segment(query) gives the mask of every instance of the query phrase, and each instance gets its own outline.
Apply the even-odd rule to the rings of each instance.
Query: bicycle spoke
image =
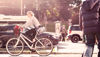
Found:
[[[15,38],[11,38],[13,39],[10,39],[7,43],[6,47],[7,51],[10,55],[20,55],[18,54],[22,53],[24,46],[22,42],[23,41],[16,42],[19,41]],[[17,42],[17,46],[16,44]]]
[[[52,42],[48,39],[47,38],[41,38],[41,39],[39,39],[40,42],[37,41],[35,47],[36,48],[36,51],[39,55],[44,55],[45,56],[45,55],[49,55],[52,52],[53,46]],[[41,43],[40,43],[41,42]],[[42,43],[42,44],[41,44]]]

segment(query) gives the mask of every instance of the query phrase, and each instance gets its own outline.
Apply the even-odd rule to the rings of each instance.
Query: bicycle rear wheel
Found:
[[[23,42],[21,40],[17,41],[19,40],[16,38],[12,38],[9,40],[8,41],[6,45],[6,49],[9,54],[13,56],[17,56],[21,54],[23,52],[24,46]]]
[[[40,40],[36,42],[35,47],[36,51],[38,54],[38,55],[42,56],[46,56],[50,55],[53,49],[53,45],[51,41],[47,38],[40,38],[42,39],[38,39]]]

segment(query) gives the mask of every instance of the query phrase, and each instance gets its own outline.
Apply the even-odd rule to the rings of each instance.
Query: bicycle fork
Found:
[[[14,46],[15,49],[19,43],[20,39],[20,36],[19,36],[15,45]]]

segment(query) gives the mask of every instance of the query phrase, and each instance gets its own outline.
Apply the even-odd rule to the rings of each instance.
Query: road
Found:
[[[49,56],[45,56],[47,57],[81,57],[81,55],[84,51],[85,50],[85,46],[82,42],[76,43],[72,43],[71,41],[67,41],[65,42],[58,42],[60,43],[56,46],[55,47],[53,50],[53,53]],[[28,52],[24,51],[25,52],[27,53],[24,53],[21,55],[17,57],[41,57],[41,56],[39,56],[35,53],[30,53],[30,51],[26,51]],[[94,54],[94,56],[92,57],[97,57],[97,51],[98,53],[97,45],[95,45]],[[7,54],[3,53],[5,54],[0,54],[0,57],[13,57],[11,56],[8,54]],[[43,55],[42,57],[45,57]],[[6,51],[5,50],[5,52],[6,52]]]
[[[7,54],[0,54],[0,57],[81,57],[81,54],[52,54],[48,56],[40,56],[36,54],[23,54],[19,56],[11,56]],[[97,54],[94,54],[93,57],[97,57]]]
[[[83,42],[75,43],[70,42],[72,41],[68,41],[66,42],[59,42],[59,44],[57,46],[57,51],[55,52],[60,53],[64,53],[62,54],[66,53],[64,54],[70,54],[74,53],[75,54],[79,54],[83,53],[86,47],[85,44],[81,43]],[[97,54],[98,51],[97,46],[98,45],[95,45],[94,52],[94,54]]]

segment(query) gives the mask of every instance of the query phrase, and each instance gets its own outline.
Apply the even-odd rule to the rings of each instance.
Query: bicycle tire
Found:
[[[35,48],[38,55],[40,55],[40,56],[47,56],[50,55],[52,52],[53,51],[53,44],[50,39],[47,38],[40,38],[39,41],[36,42],[36,44],[35,44]],[[44,48],[42,46],[44,45],[45,46]],[[48,49],[48,50],[44,50],[44,49]],[[39,41],[41,41],[39,42]],[[42,42],[40,43],[40,42]],[[41,44],[41,43],[43,43]],[[42,45],[42,44],[44,44]],[[50,49],[50,50],[49,49]],[[46,51],[46,52],[45,52]]]
[[[22,53],[24,49],[24,45],[22,41],[20,39],[17,45],[17,47],[14,47],[14,46],[16,43],[18,39],[16,38],[12,38],[10,39],[9,39],[6,45],[6,49],[9,54],[13,56],[17,56],[21,54]],[[21,46],[21,51],[20,49]]]

